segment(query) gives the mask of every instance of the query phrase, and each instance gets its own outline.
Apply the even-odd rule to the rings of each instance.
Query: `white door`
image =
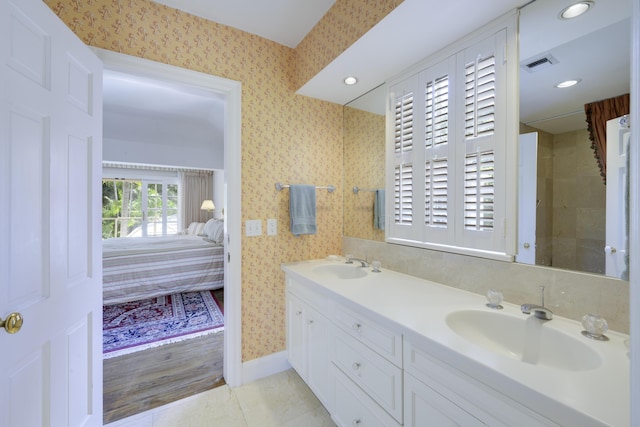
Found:
[[[626,260],[628,232],[628,192],[629,185],[627,167],[630,132],[629,127],[620,125],[621,117],[607,121],[607,143],[606,194],[606,227],[605,256],[605,272],[607,276],[628,279],[628,268]]]
[[[536,258],[536,229],[537,191],[537,160],[538,134],[535,132],[520,135],[519,139],[518,170],[518,246],[517,250],[516,261],[520,263],[535,264]]]
[[[61,22],[41,0],[0,0],[0,208],[0,316],[4,320],[13,312],[21,313],[23,320],[22,328],[13,335],[0,328],[0,427],[54,426],[93,426],[102,424],[102,317],[100,215],[100,186],[102,135],[102,65],[95,55]]]

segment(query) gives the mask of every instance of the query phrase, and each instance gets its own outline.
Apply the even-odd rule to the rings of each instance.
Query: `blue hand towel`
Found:
[[[290,191],[290,230],[296,236],[303,234],[316,234],[316,190],[314,185],[295,185],[291,184],[289,189]]]
[[[375,193],[374,208],[374,227],[381,230],[385,230],[385,190],[381,189],[377,189]]]

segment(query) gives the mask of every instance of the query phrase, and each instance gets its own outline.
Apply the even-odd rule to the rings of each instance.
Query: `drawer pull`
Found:
[[[310,325],[314,323],[314,321],[315,320],[311,319],[309,320],[308,321],[309,326]]]
[[[359,332],[361,329],[362,325],[359,323],[354,323],[352,326],[352,327],[354,330]]]
[[[361,365],[361,363],[359,362],[354,362],[352,365],[353,370],[357,370],[356,371],[360,369]]]
[[[299,310],[294,313],[298,316],[299,316],[303,313],[301,312],[303,311]]]
[[[359,419],[354,419],[352,422],[352,426],[359,426],[361,424],[361,420]]]

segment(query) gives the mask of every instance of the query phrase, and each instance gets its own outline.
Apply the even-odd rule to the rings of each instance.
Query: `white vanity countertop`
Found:
[[[449,313],[461,310],[497,311],[486,307],[486,298],[480,295],[382,268],[382,273],[367,273],[363,278],[341,279],[313,270],[320,265],[344,265],[344,259],[306,261],[283,264],[282,268],[287,275],[311,286],[318,291],[327,293],[349,304],[355,304],[388,321],[412,343],[427,345],[432,355],[505,395],[519,401],[531,409],[563,425],[628,426],[630,413],[629,398],[629,351],[624,342],[629,336],[611,331],[606,332],[609,341],[591,340],[581,335],[582,327],[579,322],[556,316],[550,321],[545,322],[543,327],[554,329],[582,341],[602,358],[600,366],[590,370],[575,371],[530,364],[490,351],[463,338],[451,330],[444,319]],[[504,309],[499,311],[501,315],[524,317],[519,306],[503,302]],[[500,284],[496,283],[495,288],[500,290]]]

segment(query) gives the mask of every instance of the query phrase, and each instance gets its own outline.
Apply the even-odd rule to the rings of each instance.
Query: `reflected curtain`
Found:
[[[629,94],[625,94],[620,96],[586,104],[584,105],[586,116],[587,126],[591,143],[591,147],[594,151],[594,155],[597,161],[603,181],[606,185],[606,125],[607,121],[624,115],[629,114],[630,98]]]
[[[211,213],[200,209],[202,202],[208,199],[213,200],[213,172],[209,171],[184,171],[179,173],[181,193],[181,203],[180,205],[181,213],[180,217],[182,222],[181,229],[184,230],[187,226],[193,222],[205,222],[211,217]]]

